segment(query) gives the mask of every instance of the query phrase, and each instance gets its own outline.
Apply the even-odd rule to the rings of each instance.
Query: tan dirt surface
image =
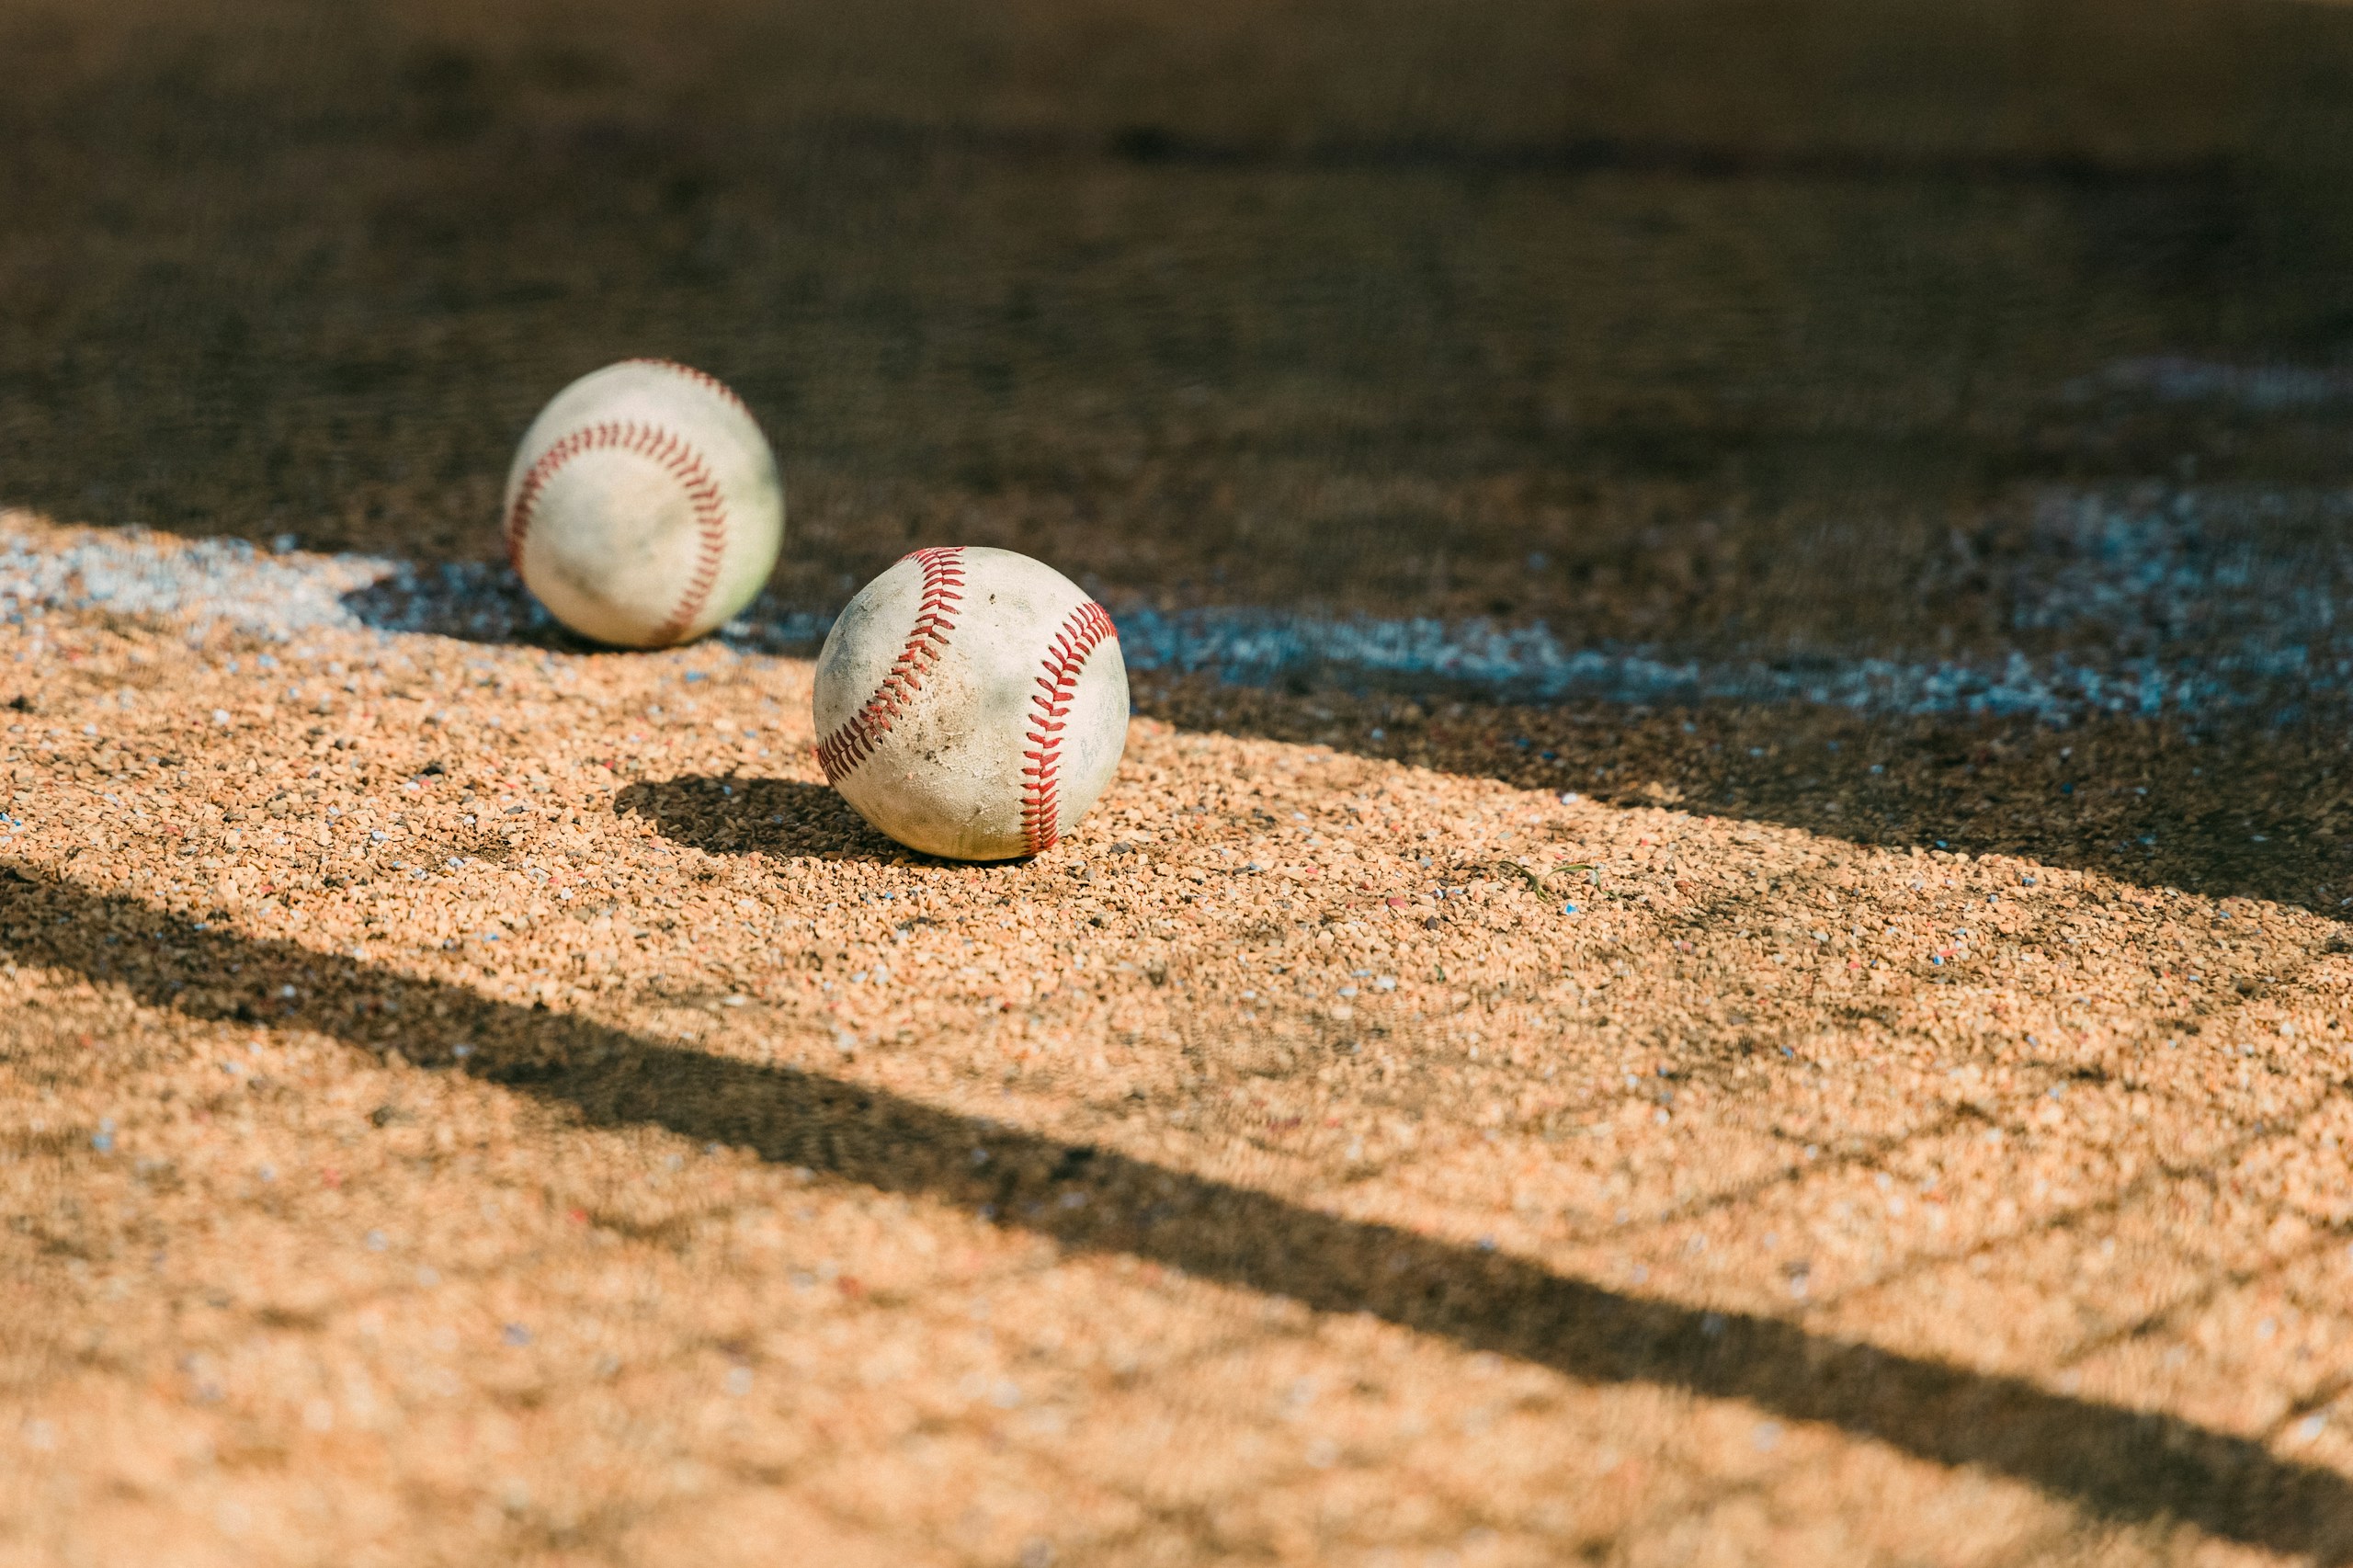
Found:
[[[2258,0],[1537,0],[807,5],[753,0],[14,0],[0,8],[0,1565],[1214,1564],[2353,1562],[2353,860],[2345,602],[2353,502],[2353,11]],[[809,665],[779,641],[620,656],[471,628],[512,441],[564,381],[633,353],[688,359],[741,389],[777,443],[793,510],[770,608],[813,625],[911,545],[1002,544],[1048,559],[1129,619],[1229,610],[1555,635],[1565,649],[1747,673],[1782,699],[1511,702],[1502,685],[1300,659],[1253,687],[1177,656],[1144,669],[1123,770],[1072,841],[1030,864],[962,868],[896,851],[824,789],[809,756]],[[1938,665],[2025,671],[2006,717],[1927,699]],[[350,550],[406,562],[448,623],[395,625]]]
[[[1922,852],[1675,802],[1761,735],[1737,709],[1634,720],[1608,738],[1630,792],[1606,801],[1489,777],[1500,730],[1591,714],[1384,708],[1406,759],[1275,737],[1282,699],[1216,726],[1217,687],[1161,694],[1199,725],[1139,719],[1119,781],[1076,835],[1035,863],[974,869],[913,858],[862,828],[813,772],[807,664],[724,651],[589,656],[335,631],[274,644],[57,612],[11,628],[0,1119],[8,1311],[0,1380],[0,1562],[462,1562],[1420,1561],[2230,1562],[2353,1551],[2347,994],[2353,961],[2335,923],[2279,898],[2185,891],[2026,854]],[[2195,819],[2234,792],[2119,736],[1978,736],[1997,793],[2055,767]],[[1774,756],[1832,756],[1839,723],[1778,714]],[[1950,735],[1914,737],[1878,787],[1903,798]],[[2306,766],[2287,744],[2233,770]]]

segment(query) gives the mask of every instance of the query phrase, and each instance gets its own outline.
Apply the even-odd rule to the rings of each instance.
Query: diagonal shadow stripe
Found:
[[[973,1208],[1078,1250],[1124,1253],[1331,1312],[1364,1312],[1471,1348],[1511,1356],[1591,1383],[1643,1382],[1748,1403],[1789,1420],[1825,1423],[1949,1467],[1974,1467],[2015,1478],[2117,1522],[2189,1523],[2219,1537],[2331,1563],[2353,1563],[2353,1479],[2277,1457],[2258,1443],[2176,1418],[2053,1393],[2028,1381],[1815,1335],[1776,1318],[1710,1312],[1620,1294],[1518,1258],[1322,1212],[1273,1196],[1098,1148],[1072,1146],[823,1075],[733,1061],[288,943],[204,929],[133,900],[104,896],[0,864],[0,948],[18,963],[63,969],[198,1018],[233,1018],[317,1030],[371,1051],[402,1047],[428,1065],[447,1062],[449,1040],[471,1040],[470,1074],[575,1110],[592,1126],[654,1125],[699,1142],[722,1142],[874,1187]],[[404,1019],[436,1018],[429,1047]]]

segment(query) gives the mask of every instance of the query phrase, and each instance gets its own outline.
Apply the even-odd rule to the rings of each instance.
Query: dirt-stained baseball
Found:
[[[579,379],[557,394],[532,423],[517,452],[506,483],[505,534],[509,559],[531,592],[563,625],[594,641],[625,647],[657,648],[694,639],[725,622],[755,597],[774,567],[783,534],[785,503],[772,451],[750,412],[725,385],[700,371],[665,361],[641,359],[613,364]]]
[[[820,654],[813,685],[818,757],[828,779],[859,813],[892,838],[923,852],[972,861],[1040,854],[1066,834],[1109,782],[1123,750],[1130,712],[1127,679],[1115,629],[1107,612],[1062,574],[1019,553],[991,548],[935,548],[911,553],[867,585],[836,619]]]

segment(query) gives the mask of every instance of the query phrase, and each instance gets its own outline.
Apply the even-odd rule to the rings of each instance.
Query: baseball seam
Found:
[[[1036,681],[1040,690],[1032,699],[1034,729],[1026,733],[1035,749],[1024,752],[1022,828],[1025,850],[1032,856],[1051,847],[1059,839],[1059,764],[1063,735],[1079,676],[1095,650],[1105,641],[1117,639],[1116,627],[1100,605],[1090,599],[1077,606],[1057,631],[1041,664],[1045,673]]]
[[[506,542],[509,561],[518,574],[522,570],[524,550],[540,497],[556,474],[571,460],[591,451],[617,450],[646,458],[662,466],[678,483],[693,507],[699,538],[694,568],[678,603],[653,634],[656,643],[676,642],[702,610],[718,579],[729,540],[729,520],[723,494],[700,451],[676,432],[655,426],[608,420],[571,432],[544,451],[526,473],[506,519]]]
[[[918,562],[924,575],[923,595],[915,621],[889,673],[858,711],[820,742],[814,750],[828,782],[836,786],[866,760],[912,699],[947,646],[953,631],[964,585],[963,551],[956,546],[915,551],[904,559]]]
[[[710,373],[679,362],[657,358],[641,358],[624,361],[627,365],[654,369],[674,373],[715,394],[747,417],[751,417],[749,408],[731,387]]]

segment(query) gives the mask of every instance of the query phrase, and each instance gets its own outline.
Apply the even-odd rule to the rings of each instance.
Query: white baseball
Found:
[[[735,394],[713,378],[685,366],[643,358],[614,364],[584,376],[559,392],[534,420],[516,454],[506,486],[505,530],[508,557],[530,591],[563,625],[596,642],[628,647],[658,647],[688,641],[723,624],[756,596],[774,567],[783,533],[784,504],[774,457],[756,421]]]
[[[1104,609],[1059,572],[1017,552],[987,548],[938,548],[915,551],[870,583],[836,619],[819,656],[813,685],[817,756],[829,781],[866,820],[902,844],[926,853],[972,861],[1038,855],[1063,836],[1108,784],[1123,750],[1130,712],[1126,675],[1115,628]]]

